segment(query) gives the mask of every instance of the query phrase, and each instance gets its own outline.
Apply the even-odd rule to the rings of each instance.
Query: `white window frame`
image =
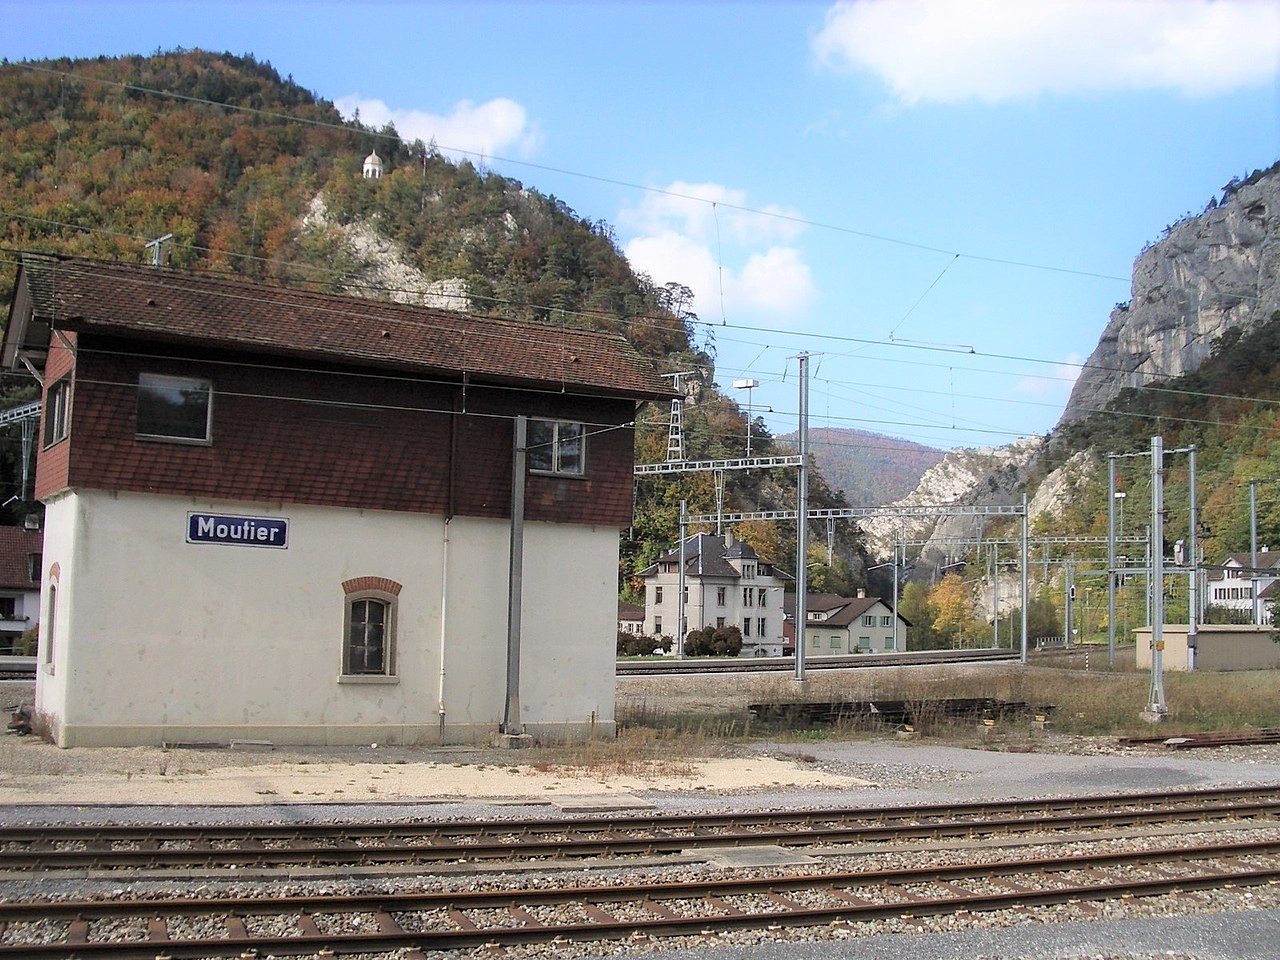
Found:
[[[48,448],[66,438],[68,431],[71,394],[71,376],[67,375],[50,385],[47,390],[44,405],[44,426],[42,446]]]
[[[175,376],[140,372],[138,380],[138,395],[135,410],[135,437],[141,440],[197,445],[208,445],[212,444],[213,386],[212,381],[203,378]],[[186,389],[203,390],[206,395],[204,426],[203,435],[199,437],[160,433],[144,432],[141,413],[143,394],[145,389],[160,390],[179,390]]]
[[[342,643],[342,659],[339,683],[398,683],[396,656],[396,624],[398,616],[398,597],[394,594],[380,590],[356,590],[345,595]],[[351,671],[354,642],[353,629],[355,608],[360,604],[377,603],[384,609],[381,670],[373,671]]]
[[[528,426],[526,452],[529,472],[536,475],[585,478],[587,472],[587,431],[584,423],[576,421],[540,419],[530,419]],[[573,456],[570,451],[576,442],[577,454]]]

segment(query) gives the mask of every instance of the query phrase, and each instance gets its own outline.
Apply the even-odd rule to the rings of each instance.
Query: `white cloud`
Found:
[[[773,247],[764,253],[750,256],[737,280],[742,299],[759,309],[774,311],[781,313],[807,304],[812,297],[813,283],[809,268],[802,260],[798,251],[793,248]]]
[[[542,138],[521,105],[509,99],[499,98],[478,105],[470,101],[460,101],[449,116],[413,109],[393,109],[380,100],[348,96],[334,102],[343,117],[352,118],[358,109],[362,123],[377,128],[391,122],[400,136],[407,141],[419,139],[426,143],[433,141],[443,153],[462,152],[492,156],[514,152],[520,156],[529,156],[536,150]]]
[[[1268,82],[1280,74],[1280,4],[1265,0],[844,0],[829,10],[822,30],[814,36],[812,47],[820,62],[833,68],[876,73],[902,103],[1021,100],[1045,94],[1077,94],[1118,90],[1171,90],[1191,96],[1207,96]]]
[[[1015,392],[1039,400],[1058,402],[1065,399],[1069,395],[1082,371],[1085,358],[1073,352],[1054,366],[1049,374],[1022,378],[1014,385]]]
[[[797,215],[780,207],[749,209],[745,193],[718,184],[677,182],[646,195],[639,206],[622,210],[617,218],[621,231],[633,237],[624,244],[624,252],[634,268],[649,275],[658,284],[673,282],[685,285],[694,292],[693,310],[704,320],[733,318],[744,312],[769,315],[772,320],[785,319],[785,314],[807,307],[816,296],[811,274],[799,250],[790,244],[804,229]]]
[[[640,233],[651,233],[666,229],[677,229],[681,233],[707,243],[743,243],[795,239],[804,228],[797,213],[773,204],[749,210],[745,193],[719,184],[675,181],[661,190],[646,193],[639,206],[622,210],[618,219],[619,226]]]

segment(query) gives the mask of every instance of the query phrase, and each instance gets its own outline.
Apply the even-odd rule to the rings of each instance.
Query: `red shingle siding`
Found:
[[[485,517],[509,517],[513,418],[517,413],[589,422],[587,479],[528,478],[525,515],[528,519],[622,527],[631,521],[633,439],[628,423],[634,414],[633,402],[467,387],[463,416],[449,413],[464,400],[461,386],[391,375],[291,369],[241,355],[204,352],[196,359],[138,356],[138,344],[81,335],[69,440],[43,454],[36,493],[45,497],[65,485],[106,490],[443,514],[452,506],[456,514]],[[135,439],[138,372],[199,377],[213,382],[213,442],[208,446]],[[57,470],[44,464],[50,453],[65,462]],[[449,451],[457,450],[452,472]],[[451,420],[458,433],[451,441]]]
[[[66,376],[72,376],[71,403],[71,414],[74,418],[77,399],[77,389],[74,378],[75,356],[58,338],[52,338],[45,370],[45,389],[42,395],[42,414],[36,438],[38,453],[34,496],[39,499],[66,487],[67,483],[69,443],[66,437],[46,449],[43,446],[46,427],[45,418],[51,408],[48,402],[48,387]],[[66,337],[72,348],[76,347],[77,339],[75,333],[68,333]]]
[[[38,531],[29,531],[22,527],[0,526],[0,587],[12,589],[38,589],[41,572],[38,568],[34,570],[35,578],[31,577],[32,570],[28,560],[31,554],[42,554],[43,534]]]

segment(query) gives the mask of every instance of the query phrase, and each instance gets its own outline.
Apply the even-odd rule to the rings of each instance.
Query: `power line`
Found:
[[[442,146],[437,143],[436,147],[442,152],[518,166],[667,197],[709,205],[714,210],[717,205],[737,212],[907,248],[987,263],[1128,283],[1130,278],[1047,264],[968,253],[845,226],[818,221],[772,209],[761,209],[642,184],[453,146]],[[169,91],[23,63],[15,66],[34,72],[71,80],[93,82],[125,90],[206,106],[216,107],[271,119],[297,123],[389,140],[405,145],[405,138],[343,123],[336,123],[179,94]]]

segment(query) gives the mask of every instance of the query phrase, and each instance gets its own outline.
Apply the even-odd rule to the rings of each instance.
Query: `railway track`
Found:
[[[1114,898],[1152,897],[1227,885],[1244,886],[1280,883],[1280,839],[1091,853],[1049,858],[979,860],[909,869],[790,874],[754,879],[725,878],[553,888],[537,883],[501,890],[274,897],[125,899],[0,904],[0,956],[144,958],[290,956],[334,956],[402,951],[456,950],[533,943],[706,935],[737,928],[771,929],[1002,910],[1066,903],[1079,905]]]
[[[790,848],[834,847],[944,839],[1066,833],[1213,821],[1280,820],[1280,788],[1266,787],[868,809],[588,818],[438,822],[255,824],[230,826],[148,825],[1,826],[0,831],[0,877],[69,870],[126,873],[132,871],[264,870],[399,864],[415,868],[432,864],[489,861],[574,860],[684,854],[718,848],[769,845]]]
[[[1020,650],[1001,648],[979,648],[977,649],[903,652],[833,656],[812,656],[805,659],[806,669],[813,670],[859,668],[883,666],[911,666],[998,661],[1016,661],[1020,659]],[[792,672],[795,668],[795,657],[746,657],[731,658],[703,658],[648,660],[619,660],[615,671],[620,676],[719,673],[751,673]]]

